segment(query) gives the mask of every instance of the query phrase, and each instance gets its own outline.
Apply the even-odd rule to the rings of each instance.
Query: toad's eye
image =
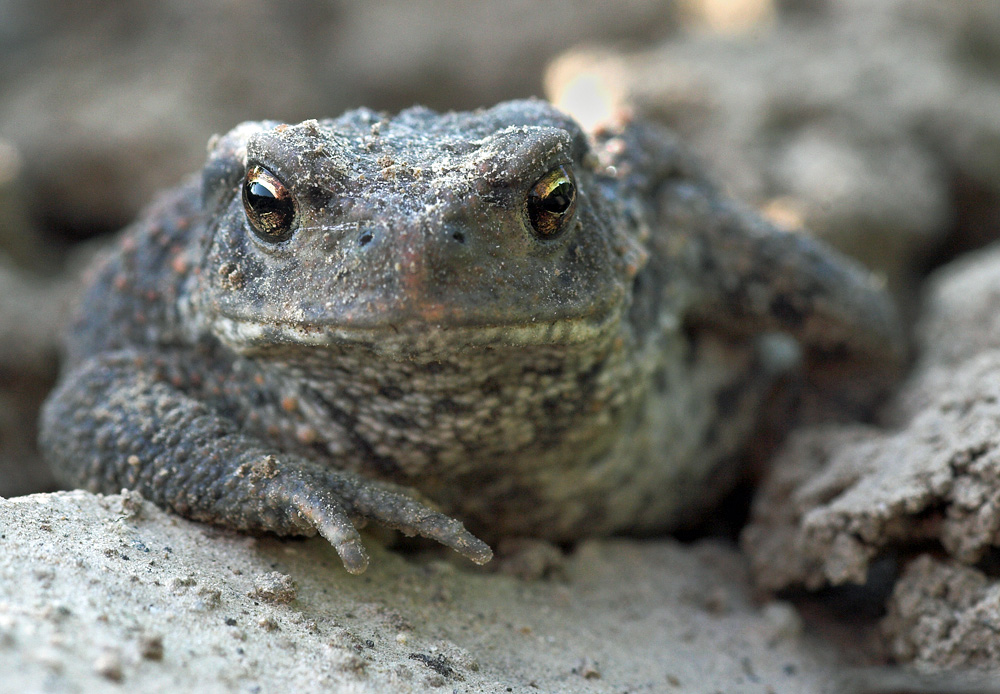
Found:
[[[247,218],[257,236],[267,242],[274,243],[286,240],[291,236],[295,217],[295,201],[289,189],[270,171],[259,165],[251,165],[247,171],[242,190],[243,202]]]
[[[560,166],[551,170],[536,182],[528,194],[526,202],[527,217],[535,233],[542,239],[552,239],[559,235],[567,226],[573,215],[576,199],[576,184],[569,166]]]

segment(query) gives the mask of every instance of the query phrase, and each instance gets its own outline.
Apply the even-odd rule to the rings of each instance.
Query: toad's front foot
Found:
[[[260,465],[246,466],[237,471],[253,487],[258,487],[261,479],[265,480],[261,489],[266,505],[275,509],[287,508],[295,513],[299,532],[316,530],[333,545],[350,574],[359,574],[367,568],[368,556],[352,518],[373,521],[398,530],[409,536],[418,535],[435,540],[451,548],[478,564],[486,564],[493,556],[489,546],[466,530],[462,523],[431,509],[402,492],[385,485],[339,471],[313,468],[307,464],[284,472],[272,457]],[[281,533],[284,527],[268,527],[267,529]]]

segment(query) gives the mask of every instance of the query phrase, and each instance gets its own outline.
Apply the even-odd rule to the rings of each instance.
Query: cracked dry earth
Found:
[[[967,668],[1000,669],[1000,583],[997,562],[1000,526],[1000,321],[994,309],[1000,296],[1000,247],[995,247],[945,267],[931,283],[920,338],[921,362],[890,408],[891,428],[880,429],[850,426],[817,427],[797,433],[779,456],[754,505],[752,518],[742,537],[757,585],[771,591],[798,586],[814,589],[827,585],[864,582],[873,563],[885,557],[896,562],[899,573],[881,628],[894,658],[928,671]]]

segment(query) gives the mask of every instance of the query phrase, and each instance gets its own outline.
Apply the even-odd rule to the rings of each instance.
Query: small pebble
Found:
[[[588,657],[584,657],[573,670],[574,674],[578,674],[586,679],[601,679],[601,674],[597,662]]]
[[[140,654],[144,659],[156,661],[162,661],[164,654],[163,639],[161,635],[156,634],[144,635],[139,639],[139,650]]]
[[[270,572],[256,577],[254,581],[254,589],[248,593],[249,597],[273,604],[288,604],[297,598],[297,588],[292,578],[279,572]]]
[[[116,682],[120,682],[123,678],[123,668],[120,654],[114,651],[104,651],[94,662],[94,671],[99,675],[109,680]]]

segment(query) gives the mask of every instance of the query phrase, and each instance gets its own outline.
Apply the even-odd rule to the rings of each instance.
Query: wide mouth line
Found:
[[[224,316],[216,318],[215,327],[219,335],[232,344],[253,348],[276,346],[330,347],[356,345],[367,345],[390,351],[420,345],[424,348],[466,346],[502,346],[576,344],[596,339],[605,334],[618,318],[618,311],[600,319],[590,316],[524,323],[476,323],[443,325],[432,321],[414,321],[404,324],[347,325],[343,324],[311,325],[294,322],[265,322]]]

